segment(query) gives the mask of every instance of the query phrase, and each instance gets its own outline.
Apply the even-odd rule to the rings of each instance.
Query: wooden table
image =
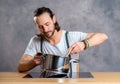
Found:
[[[91,72],[91,74],[95,77],[93,78],[24,78],[22,77],[26,75],[26,73],[10,72],[0,72],[0,84],[89,84],[87,83],[92,84],[120,84],[120,72]]]

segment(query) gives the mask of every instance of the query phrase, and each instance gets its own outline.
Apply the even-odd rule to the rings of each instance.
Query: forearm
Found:
[[[102,33],[90,33],[86,36],[88,37],[84,40],[79,42],[77,42],[70,46],[69,50],[70,54],[75,54],[79,53],[84,50],[90,47],[98,45],[102,43],[108,38],[107,35],[106,35]]]
[[[25,72],[30,70],[36,66],[37,66],[32,59],[28,61],[25,61],[23,60],[19,62],[18,69],[19,72]]]
[[[89,40],[90,48],[92,46],[96,46],[102,43],[107,39],[108,39],[107,35],[102,33],[89,33],[87,36],[88,42]]]

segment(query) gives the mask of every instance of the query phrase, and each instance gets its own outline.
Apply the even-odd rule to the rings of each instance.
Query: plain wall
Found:
[[[89,49],[81,53],[80,56],[81,61],[80,62],[80,70],[83,71],[120,71],[120,37],[119,39],[120,33],[120,0],[0,0],[0,71],[17,71],[17,67],[19,59],[20,59],[23,54],[26,47],[31,37],[35,34],[36,34],[36,29],[33,20],[33,13],[36,8],[39,7],[45,6],[50,8],[53,10],[62,29],[72,31],[80,31],[89,33],[90,32],[100,32],[105,33],[108,35],[109,39],[102,44],[98,46],[89,48]],[[39,67],[37,67],[33,70],[38,71]]]

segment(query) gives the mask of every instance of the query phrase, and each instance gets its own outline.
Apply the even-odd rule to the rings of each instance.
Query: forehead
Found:
[[[44,13],[39,16],[35,17],[34,18],[35,22],[42,24],[43,24],[48,21],[52,20],[49,14],[48,13]]]

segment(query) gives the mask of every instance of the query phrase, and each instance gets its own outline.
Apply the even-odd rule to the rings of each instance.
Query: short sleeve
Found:
[[[28,44],[24,53],[25,54],[32,55],[30,56],[35,56],[38,51],[38,46],[37,48],[38,45],[36,37],[32,37]]]
[[[84,40],[87,38],[87,33],[76,31],[72,31],[74,32],[69,32],[68,36],[69,40],[69,42],[73,44],[73,43]]]

